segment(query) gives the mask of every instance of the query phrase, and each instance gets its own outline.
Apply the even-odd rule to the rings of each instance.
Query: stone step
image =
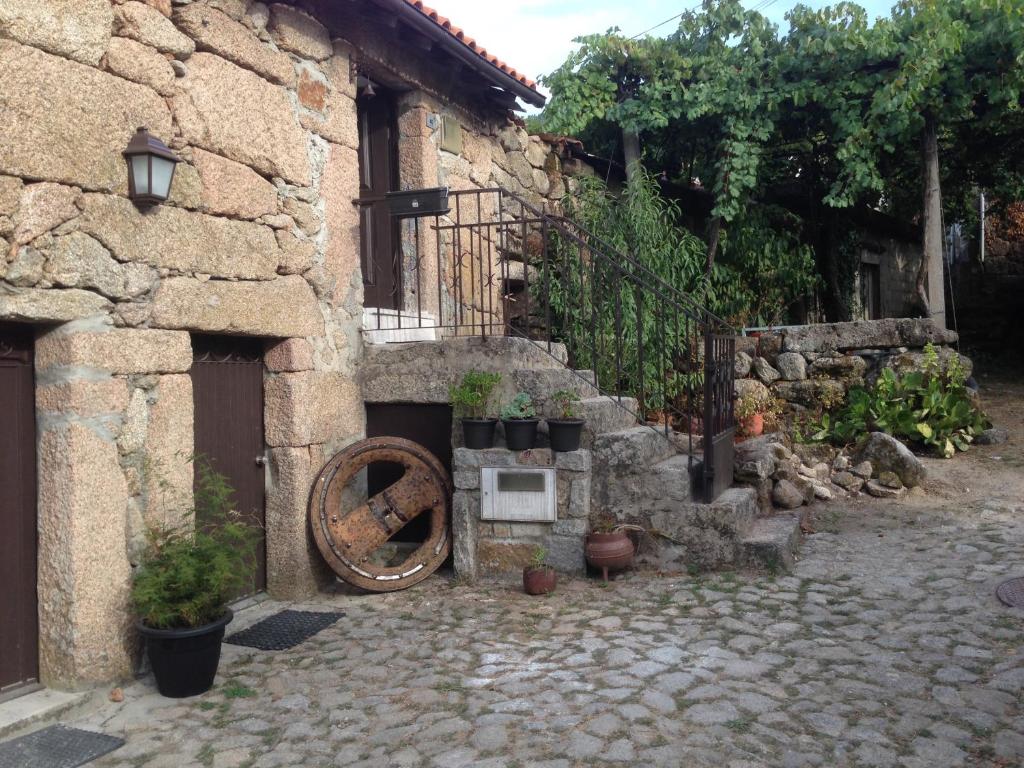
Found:
[[[368,402],[446,403],[449,399],[449,387],[458,382],[468,370],[500,372],[507,380],[512,370],[565,370],[567,354],[564,344],[548,344],[515,337],[494,336],[490,337],[455,337],[434,341],[365,345],[365,356],[358,373],[364,399]]]
[[[585,419],[583,441],[588,448],[599,436],[637,427],[637,421],[633,414],[638,411],[639,405],[635,399],[624,397],[620,399],[604,396],[583,398],[577,405],[581,418]]]
[[[757,518],[741,540],[743,551],[743,564],[748,567],[763,569],[773,572],[790,572],[794,566],[796,554],[801,540],[800,519],[799,515],[777,515],[777,516]],[[744,489],[753,493],[753,489]]]
[[[665,570],[736,568],[746,564],[746,549],[743,544],[756,520],[757,508],[756,495],[749,488],[730,488],[711,504],[704,504],[693,501],[681,501],[672,506],[656,503],[641,511],[637,521],[652,533],[650,545],[644,556],[645,561]],[[682,465],[674,468],[677,477],[682,472]],[[668,463],[679,465],[677,460]],[[653,479],[655,472],[647,476]]]
[[[661,434],[647,426],[638,425],[600,433],[594,439],[592,449],[596,475],[605,470],[636,473],[641,472],[677,453],[672,443]]]
[[[553,415],[554,405],[550,403],[551,395],[560,390],[568,390],[576,392],[582,400],[599,397],[600,393],[594,383],[594,376],[592,371],[576,371],[566,368],[541,370],[527,369],[513,371],[508,383],[510,388],[516,392],[523,391],[529,393],[540,412],[546,415]]]
[[[649,520],[652,515],[664,512],[672,513],[693,501],[692,482],[690,471],[690,457],[683,455],[675,455],[651,465],[640,463],[613,468],[602,468],[595,460],[595,471],[592,481],[592,506],[601,516],[610,516],[620,521]]]

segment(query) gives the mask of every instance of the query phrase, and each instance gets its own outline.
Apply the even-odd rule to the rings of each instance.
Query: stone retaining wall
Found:
[[[957,333],[936,327],[930,320],[902,318],[801,326],[765,333],[758,338],[744,336],[737,343],[735,392],[738,397],[746,393],[768,393],[782,401],[787,411],[796,412],[834,406],[842,401],[851,388],[872,383],[883,368],[892,368],[898,372],[920,368],[925,346],[930,343],[937,346],[941,361],[958,354],[951,346],[957,342]],[[961,361],[970,375],[972,361],[960,355]]]

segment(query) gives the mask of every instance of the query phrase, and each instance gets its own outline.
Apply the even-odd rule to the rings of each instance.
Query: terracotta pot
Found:
[[[588,563],[591,567],[601,570],[604,580],[608,580],[608,571],[624,569],[632,565],[634,554],[634,546],[626,531],[615,531],[610,533],[592,533],[587,535],[585,542],[585,556]]]
[[[742,433],[748,437],[756,437],[762,435],[764,430],[764,414],[756,413],[740,421]]]
[[[551,566],[526,566],[523,571],[523,582],[524,590],[527,594],[534,595],[541,595],[553,592],[557,583],[557,573]]]

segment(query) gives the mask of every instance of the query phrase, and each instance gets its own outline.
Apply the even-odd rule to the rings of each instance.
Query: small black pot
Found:
[[[465,447],[472,449],[490,449],[494,444],[497,419],[476,419],[462,418]]]
[[[506,447],[510,450],[517,451],[529,450],[535,447],[536,443],[539,418],[527,419],[501,420],[504,426]]]
[[[583,419],[547,419],[550,442],[550,446],[553,451],[566,452],[578,450],[581,443],[582,429],[585,422]]]
[[[216,621],[200,627],[187,629],[158,629],[147,627],[140,620],[136,626],[141,635],[146,638],[148,654],[159,692],[168,698],[183,698],[198,695],[207,691],[212,687],[218,667],[225,627],[233,619],[233,613],[229,608],[225,615]]]

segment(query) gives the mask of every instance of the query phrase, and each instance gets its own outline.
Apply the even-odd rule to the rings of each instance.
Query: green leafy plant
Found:
[[[459,385],[451,387],[449,391],[450,402],[459,414],[466,418],[477,419],[487,418],[490,401],[494,391],[501,379],[501,374],[473,370],[466,373]]]
[[[988,420],[972,398],[966,387],[966,373],[957,355],[951,356],[945,364],[941,363],[936,349],[930,343],[925,349],[921,369],[900,374],[889,368],[884,369],[872,389],[857,388],[850,392],[846,406],[835,414],[823,413],[817,425],[812,425],[807,439],[814,442],[829,441],[846,445],[870,431],[881,431],[933,451],[948,459],[958,451],[965,451],[978,433],[989,426]]]
[[[502,408],[501,414],[501,418],[505,420],[523,420],[536,418],[537,414],[536,409],[529,394],[524,392],[520,392],[515,395],[511,401]]]
[[[145,625],[154,628],[190,628],[205,625],[223,616],[229,603],[247,583],[255,562],[258,531],[244,521],[234,507],[234,490],[224,476],[214,471],[204,458],[193,458],[197,471],[193,508],[181,510],[180,519],[174,523],[152,524],[147,531],[147,545],[134,577],[131,595],[134,608]],[[208,522],[200,530],[194,525],[197,517]]]
[[[575,419],[579,418],[579,410],[578,405],[581,399],[579,394],[574,390],[558,390],[552,394],[551,400],[555,407],[558,414],[558,418],[566,420]]]
[[[548,553],[547,549],[541,546],[536,546],[532,553],[528,569],[533,570],[550,568],[552,566],[546,565],[546,560]]]

